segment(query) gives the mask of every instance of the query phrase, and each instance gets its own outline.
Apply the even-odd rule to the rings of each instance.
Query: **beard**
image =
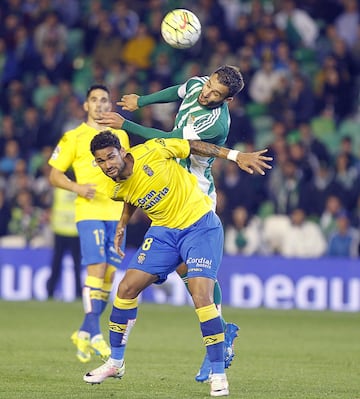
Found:
[[[219,101],[210,101],[205,103],[201,101],[201,97],[202,93],[200,93],[198,97],[198,101],[200,105],[205,107],[209,109],[213,109],[218,107],[222,105],[224,101],[223,100]]]

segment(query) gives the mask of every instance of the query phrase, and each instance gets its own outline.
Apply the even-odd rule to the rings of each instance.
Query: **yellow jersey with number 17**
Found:
[[[190,147],[188,140],[178,139],[153,139],[132,148],[128,151],[134,158],[133,174],[126,180],[116,183],[109,179],[108,194],[115,200],[122,200],[142,209],[148,215],[152,222],[152,226],[164,226],[170,228],[183,229],[190,226],[211,210],[211,199],[202,192],[198,186],[197,178],[177,163],[175,159],[189,157]]]
[[[100,132],[85,123],[83,123],[76,128],[65,133],[58,143],[49,161],[51,166],[65,173],[71,166],[74,171],[77,183],[82,184],[92,183],[96,185],[96,193],[94,199],[88,199],[78,196],[75,201],[75,221],[90,220],[119,220],[123,208],[123,204],[112,201],[106,194],[107,181],[108,179],[97,165],[90,150],[90,144],[93,137]],[[118,136],[121,144],[125,149],[129,149],[129,139],[127,134],[124,130],[106,129],[111,131]]]

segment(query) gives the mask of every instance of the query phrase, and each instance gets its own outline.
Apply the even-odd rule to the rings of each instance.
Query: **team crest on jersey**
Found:
[[[164,139],[160,138],[157,138],[155,141],[155,142],[160,144],[165,147],[166,145]]]
[[[140,253],[138,256],[137,260],[138,264],[143,264],[145,260],[146,256],[146,254],[144,253]]]
[[[194,116],[190,114],[187,119],[186,125],[189,126],[189,125],[193,125],[195,122],[195,118]]]
[[[144,172],[150,177],[154,175],[154,171],[147,165],[144,165],[143,168]]]

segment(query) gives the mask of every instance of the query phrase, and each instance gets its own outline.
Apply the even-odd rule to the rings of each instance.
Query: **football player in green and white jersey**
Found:
[[[238,68],[230,65],[222,65],[209,76],[193,77],[183,84],[172,86],[152,94],[141,96],[134,94],[123,95],[121,99],[117,104],[127,111],[134,111],[149,104],[176,102],[181,101],[175,120],[174,128],[169,132],[143,126],[125,119],[120,114],[113,112],[104,112],[97,122],[102,125],[124,130],[148,139],[157,138],[179,138],[204,141],[221,146],[225,144],[229,132],[230,120],[228,105],[235,95],[243,89],[244,83],[242,75]],[[200,189],[211,198],[214,211],[216,207],[216,195],[211,168],[214,161],[214,157],[207,157],[191,154],[188,158],[180,160],[181,165],[197,177]],[[234,356],[233,342],[237,335],[238,327],[234,324],[223,321],[225,333],[225,367],[229,367]],[[206,355],[203,363],[195,379],[200,382],[208,381],[211,371],[211,365]],[[214,289],[214,301],[221,314],[221,289],[217,282]],[[185,264],[180,264],[177,271],[187,286],[187,269]]]

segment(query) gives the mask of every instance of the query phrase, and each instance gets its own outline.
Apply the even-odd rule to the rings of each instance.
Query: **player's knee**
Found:
[[[139,289],[133,285],[128,283],[126,280],[122,280],[118,286],[117,295],[119,298],[128,299],[133,299],[137,297],[141,291],[141,289]]]
[[[208,292],[202,292],[196,293],[198,292],[193,292],[192,294],[191,292],[192,299],[194,303],[195,308],[200,308],[202,307],[211,305],[213,302],[212,293]]]
[[[101,278],[103,279],[105,275],[107,267],[106,263],[98,263],[96,264],[88,265],[87,268],[87,273],[88,275],[94,277]]]

